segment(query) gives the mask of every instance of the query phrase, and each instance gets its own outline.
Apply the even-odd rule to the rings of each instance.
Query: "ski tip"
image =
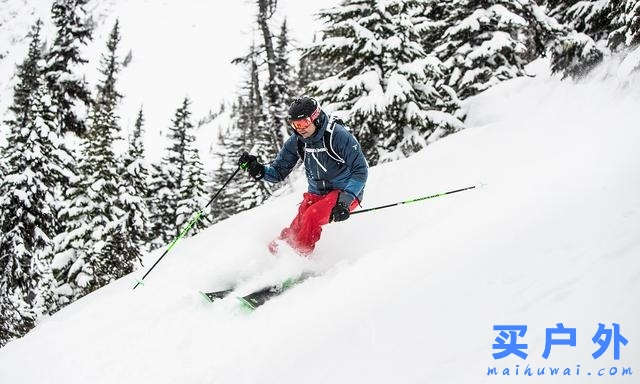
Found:
[[[202,298],[204,298],[207,302],[212,303],[213,303],[213,301],[207,294],[202,291],[198,291],[198,292]]]
[[[237,298],[242,308],[249,312],[253,312],[256,308],[254,305],[243,297],[238,296]]]

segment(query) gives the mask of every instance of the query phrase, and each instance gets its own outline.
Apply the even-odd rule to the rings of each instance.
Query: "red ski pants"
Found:
[[[315,244],[320,238],[322,230],[321,226],[329,223],[330,215],[333,208],[336,204],[340,190],[334,190],[325,195],[318,195],[307,192],[303,194],[303,200],[300,204],[297,216],[294,218],[289,227],[283,229],[279,238],[285,240],[301,254],[308,255],[314,250]],[[349,207],[350,211],[354,210],[358,204],[357,200],[354,200]]]

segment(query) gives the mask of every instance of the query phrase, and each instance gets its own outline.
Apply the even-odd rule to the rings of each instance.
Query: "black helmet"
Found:
[[[313,121],[319,117],[321,111],[317,102],[315,99],[308,97],[304,96],[295,99],[290,106],[288,112],[288,118],[290,121],[309,117]]]

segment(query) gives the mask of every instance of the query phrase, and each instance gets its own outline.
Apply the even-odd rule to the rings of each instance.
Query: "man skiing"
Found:
[[[314,98],[302,97],[293,101],[288,111],[288,121],[294,132],[288,139],[273,162],[265,166],[258,161],[257,157],[244,152],[239,160],[239,164],[256,180],[262,179],[273,183],[282,181],[287,177],[299,160],[303,160],[308,181],[308,192],[304,193],[296,216],[289,226],[283,229],[278,238],[269,244],[269,250],[275,254],[278,246],[278,239],[286,242],[301,255],[307,256],[313,251],[322,231],[321,226],[333,221],[337,222],[346,220],[362,199],[364,188],[368,173],[368,166],[359,144],[353,135],[348,132],[340,121],[328,116],[319,106]]]

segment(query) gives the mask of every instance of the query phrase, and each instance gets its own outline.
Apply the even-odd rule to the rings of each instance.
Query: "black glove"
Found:
[[[338,222],[343,221],[349,218],[350,214],[349,208],[347,204],[344,202],[338,201],[334,207],[331,212],[330,218],[329,222]]]
[[[264,165],[260,164],[256,156],[251,155],[247,152],[244,152],[238,161],[238,165],[242,168],[248,170],[249,174],[256,180],[259,180],[263,178],[265,173],[264,169]]]

